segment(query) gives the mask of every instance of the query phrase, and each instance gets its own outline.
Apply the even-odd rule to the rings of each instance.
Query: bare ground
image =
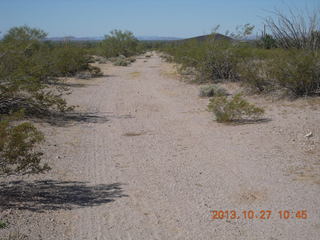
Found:
[[[45,146],[46,158],[53,168],[50,173],[31,177],[2,179],[0,187],[1,219],[9,222],[8,228],[0,230],[0,237],[7,238],[10,234],[17,239],[67,239],[80,240],[89,239],[238,239],[320,239],[320,152],[319,99],[301,99],[293,102],[283,101],[274,102],[261,98],[251,97],[252,101],[265,108],[268,121],[234,126],[219,124],[213,120],[212,114],[206,111],[208,100],[197,97],[199,86],[187,84],[177,79],[173,66],[164,62],[155,54],[151,59],[140,59],[130,67],[116,67],[109,65],[100,65],[107,76],[93,80],[68,80],[73,93],[66,97],[71,104],[79,105],[79,113],[47,123],[37,123],[48,136]],[[236,210],[241,219],[211,220],[211,210]],[[297,211],[307,210],[308,219],[279,219],[279,210]],[[258,217],[259,210],[272,210],[271,219],[243,219],[243,210],[254,210]],[[232,92],[237,89],[233,84],[227,86]],[[311,131],[312,137],[304,136]]]

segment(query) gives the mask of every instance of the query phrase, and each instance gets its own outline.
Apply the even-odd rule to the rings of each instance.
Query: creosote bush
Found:
[[[10,117],[1,117],[0,120],[0,175],[25,174],[31,174],[38,173],[46,171],[50,169],[47,164],[40,164],[42,152],[35,150],[36,145],[42,142],[44,138],[42,133],[35,128],[31,123],[26,122],[20,123],[16,121],[23,115],[19,114],[15,114]]]
[[[274,59],[270,66],[269,74],[271,79],[274,79],[277,85],[288,90],[296,96],[313,95],[320,93],[320,56],[318,52],[311,52],[303,50],[292,50],[284,52],[279,52]]]
[[[255,120],[262,116],[264,112],[264,110],[248,102],[242,98],[241,94],[238,94],[229,99],[225,96],[219,96],[211,98],[208,107],[209,111],[211,111],[215,114],[217,122],[230,122],[250,120]]]

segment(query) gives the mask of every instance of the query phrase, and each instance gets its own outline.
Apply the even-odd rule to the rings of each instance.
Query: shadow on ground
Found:
[[[62,209],[67,210],[78,208],[97,206],[115,201],[116,198],[128,197],[123,192],[120,183],[96,185],[92,186],[85,182],[65,181],[45,180],[47,181],[36,181],[32,182],[20,181],[15,181],[7,183],[0,183],[0,209],[4,210],[9,209],[28,210],[37,212],[41,212],[47,210],[58,210]]]
[[[104,78],[117,77],[117,75],[112,75],[104,74],[104,75],[91,78],[85,79],[80,79],[76,77],[72,77],[76,80],[83,80],[87,82],[78,83],[74,82],[72,82],[64,80],[53,79],[53,80],[48,82],[48,85],[51,85],[60,87],[75,88],[80,88],[90,86],[96,86],[96,84],[92,84],[92,80],[90,83],[90,80],[98,79],[100,78]]]
[[[41,121],[44,121],[54,126],[63,127],[64,127],[78,123],[104,123],[109,121],[113,119],[131,119],[135,117],[130,114],[119,115],[115,115],[111,112],[69,112],[65,113],[52,113],[49,115],[45,116],[41,116]],[[38,119],[34,119],[35,122]]]
[[[233,125],[238,125],[255,124],[260,124],[267,123],[273,120],[270,118],[260,118],[258,119],[249,119],[235,120],[229,123],[226,124]]]
[[[46,118],[45,120],[52,125],[59,126],[64,126],[76,123],[104,123],[110,120],[107,117],[96,112],[67,112],[69,113],[55,114],[51,115],[51,116]]]

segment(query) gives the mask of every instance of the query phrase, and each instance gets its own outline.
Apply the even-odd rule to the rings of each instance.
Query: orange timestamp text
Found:
[[[257,219],[264,220],[268,220],[274,217],[278,217],[277,218],[286,220],[291,219],[308,219],[308,215],[307,210],[300,210],[296,211],[284,210],[275,211],[269,210],[244,210],[240,211],[234,210],[214,210],[212,211],[211,212],[211,220],[220,220],[227,219],[232,220],[243,219],[252,220]]]

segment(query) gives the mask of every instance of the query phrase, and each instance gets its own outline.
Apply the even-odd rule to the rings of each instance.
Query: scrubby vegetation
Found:
[[[226,96],[218,96],[211,98],[208,107],[208,109],[214,113],[217,121],[220,122],[230,122],[250,120],[256,120],[264,114],[264,110],[246,101],[240,94],[236,94],[230,99]]]
[[[42,142],[44,137],[40,131],[28,121],[27,117],[42,117],[54,113],[62,113],[74,109],[61,97],[67,89],[61,86],[62,77],[73,77],[84,79],[102,76],[101,69],[90,64],[96,62],[105,64],[109,58],[115,65],[126,66],[135,61],[134,56],[143,52],[144,46],[134,36],[130,31],[113,30],[101,43],[62,41],[54,42],[46,40],[47,34],[42,30],[24,26],[11,28],[0,42],[0,175],[39,173],[50,169],[47,165],[41,163],[42,154],[37,145]]]
[[[23,174],[39,173],[50,169],[47,164],[42,165],[40,162],[42,154],[40,151],[35,150],[35,146],[43,140],[43,134],[39,131],[30,123],[26,122],[15,124],[9,121],[9,117],[0,121],[0,160],[1,158],[0,167],[0,175]]]
[[[126,57],[122,55],[120,55],[120,56],[112,58],[110,58],[110,61],[116,66],[127,66],[136,61],[137,60],[133,57]]]
[[[4,221],[0,220],[0,229],[2,229],[6,228],[8,224]]]
[[[104,40],[99,44],[99,51],[100,55],[107,57],[107,58],[123,56],[127,58],[128,57],[134,56],[142,52],[143,50],[143,46],[135,37],[133,33],[129,31],[115,30],[111,31],[109,35],[106,35]]]
[[[320,31],[319,12],[315,13],[311,16],[303,15],[296,15],[292,13],[288,17],[276,11],[273,16],[265,20],[266,30],[258,40],[252,41],[246,41],[245,37],[252,32],[253,26],[247,24],[240,29],[236,34],[231,34],[232,40],[218,38],[216,32],[202,41],[192,40],[179,41],[171,43],[163,44],[160,50],[165,53],[163,55],[167,61],[173,61],[179,63],[181,72],[196,72],[193,75],[193,81],[200,83],[215,83],[227,81],[236,81],[241,83],[254,92],[259,93],[281,92],[281,93],[296,97],[310,95],[320,94],[320,49]]]
[[[219,96],[223,96],[227,95],[227,93],[226,89],[222,88],[215,84],[209,84],[211,85],[207,85],[200,88],[200,91],[199,96],[202,97],[208,97]]]
[[[133,33],[129,31],[114,30],[109,33],[111,34],[106,35],[104,40],[98,44],[94,50],[95,54],[103,57],[109,60],[116,66],[127,66],[131,64],[131,63],[135,61],[135,56],[143,53],[145,49],[145,45],[137,40]]]
[[[89,72],[96,76],[100,74],[100,69],[90,66],[90,58],[83,47],[68,42],[62,43],[53,43],[45,41],[46,33],[41,30],[25,26],[11,28],[0,43],[0,152],[0,175],[4,174],[8,175],[17,173],[21,174],[42,172],[48,169],[48,166],[40,164],[41,152],[34,150],[37,144],[43,140],[42,134],[30,123],[24,121],[24,116],[28,116],[37,117],[49,114],[53,111],[64,112],[72,109],[61,96],[65,88],[59,87],[60,77],[68,76],[72,76],[85,71]]]

